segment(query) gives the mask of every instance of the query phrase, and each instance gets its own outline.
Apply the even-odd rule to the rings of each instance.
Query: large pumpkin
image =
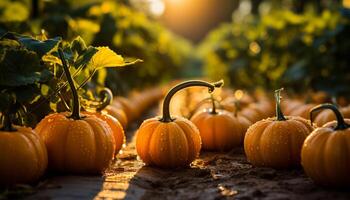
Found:
[[[277,168],[287,168],[300,165],[300,154],[302,145],[304,140],[313,128],[308,122],[308,121],[302,118],[289,116],[285,117],[282,112],[280,106],[280,90],[275,90],[276,104],[276,117],[259,121],[251,126],[247,131],[244,142],[244,148],[248,161],[252,163],[255,166],[259,166]]]
[[[312,109],[311,114],[321,109],[331,109],[334,113],[337,120],[328,123],[321,127],[316,129],[308,136],[303,145],[301,157],[302,165],[307,175],[313,179],[317,183],[323,185],[331,186],[350,187],[350,175],[349,171],[350,167],[350,119],[344,119],[342,115],[334,105],[330,104],[323,104]]]
[[[109,166],[109,164],[113,158],[115,150],[115,144],[112,130],[108,124],[97,116],[86,113],[83,117],[80,114],[80,105],[79,98],[67,65],[63,56],[63,52],[59,49],[59,54],[63,64],[63,68],[71,89],[73,98],[73,103],[72,114],[64,113],[57,113],[46,116],[37,126],[35,129],[37,133],[41,136],[48,150],[49,162],[50,169],[55,171],[81,174],[90,173],[100,173]]]
[[[198,156],[201,148],[201,140],[199,132],[196,126],[190,121],[182,117],[176,117],[172,118],[170,115],[169,108],[170,101],[173,95],[180,90],[192,86],[202,86],[209,87],[212,92],[215,87],[219,87],[224,83],[220,82],[212,84],[202,81],[188,81],[177,85],[168,92],[163,103],[163,116],[149,119],[143,122],[138,130],[136,140],[136,149],[139,156],[146,164],[166,168],[175,168],[187,166]]]
[[[40,137],[30,128],[26,127],[16,126],[12,126],[10,120],[4,120],[4,126],[0,130],[0,186],[7,186],[15,184],[26,183],[31,183],[38,180],[44,173],[47,167],[47,155],[46,148]]]
[[[250,124],[248,120],[243,117],[239,117],[232,115],[232,113],[225,110],[220,109],[216,109],[215,100],[211,96],[212,105],[212,109],[205,109],[200,112],[198,112],[190,119],[198,128],[201,136],[202,144],[202,149],[209,150],[228,150],[240,146],[243,142],[244,136],[246,131]]]

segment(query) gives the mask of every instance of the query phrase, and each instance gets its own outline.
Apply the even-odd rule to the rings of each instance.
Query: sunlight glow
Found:
[[[350,0],[343,0],[343,6],[346,8],[350,8]]]
[[[151,13],[155,16],[160,16],[164,13],[165,7],[164,2],[161,0],[150,0],[149,3],[149,9]]]
[[[180,4],[184,2],[186,0],[164,0],[166,1],[170,4]]]

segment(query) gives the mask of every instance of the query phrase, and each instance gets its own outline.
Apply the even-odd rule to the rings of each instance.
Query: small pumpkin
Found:
[[[273,114],[272,108],[273,110],[273,108],[269,102],[266,101],[268,100],[264,100],[259,102],[250,104],[246,107],[240,111],[240,114],[245,117],[250,121],[254,123],[258,121],[272,116]]]
[[[282,168],[287,168],[300,165],[300,156],[301,148],[305,138],[314,129],[308,122],[308,121],[300,117],[289,116],[285,117],[282,112],[280,106],[280,90],[275,90],[276,106],[276,117],[259,121],[248,128],[244,141],[244,147],[245,153],[249,162],[256,166],[270,167],[279,169]]]
[[[96,112],[92,112],[89,114],[95,115],[104,121],[106,121],[112,130],[116,146],[115,153],[116,154],[120,151],[122,147],[126,140],[123,127],[118,118],[117,118],[110,114],[106,108],[108,108],[112,102],[113,98],[113,94],[112,93],[108,88],[103,88],[105,89],[101,90],[100,95],[102,102],[98,108],[97,107]]]
[[[344,119],[341,113],[337,108],[337,107],[331,104],[323,104],[313,108],[310,113],[311,121],[313,118],[313,113],[323,109],[330,109],[336,115],[336,121],[329,122],[322,127],[316,129],[308,136],[303,145],[301,156],[301,162],[306,174],[318,184],[335,187],[350,187],[350,175],[349,171],[350,167],[350,119]]]
[[[305,119],[309,119],[309,113],[314,106],[316,106],[316,104],[310,103],[306,104],[304,104],[295,108],[295,109],[290,112],[290,115],[293,116],[299,116]]]
[[[202,148],[206,150],[219,150],[223,151],[232,149],[232,148],[240,146],[243,142],[245,133],[250,123],[248,120],[242,117],[238,118],[239,117],[233,115],[229,112],[225,110],[220,109],[216,109],[215,100],[213,97],[211,97],[212,107],[211,109],[205,109],[200,112],[198,112],[190,119],[198,128],[201,136],[202,144]]]
[[[172,118],[170,115],[169,108],[170,101],[174,94],[182,89],[193,86],[201,86],[208,87],[210,92],[214,90],[217,87],[221,87],[224,82],[219,82],[211,84],[203,81],[187,81],[177,85],[169,91],[164,100],[163,105],[163,117],[155,117],[144,121],[141,125],[137,132],[136,141],[136,149],[139,156],[146,164],[165,168],[175,168],[187,166],[198,156],[201,148],[201,140],[199,132],[196,126],[190,121],[182,117],[176,117]]]
[[[325,110],[321,112],[315,117],[314,123],[315,122],[318,126],[322,126],[328,122],[336,120],[336,118],[334,114],[331,110]],[[345,118],[350,118],[350,106],[345,107],[339,109],[339,110]]]
[[[47,167],[47,153],[45,145],[41,139],[31,128],[14,125],[12,125],[9,114],[5,114],[2,116],[4,119],[4,126],[0,130],[0,186],[9,186],[14,184],[27,183],[32,183],[38,180],[44,173]]]
[[[286,99],[285,101],[281,103],[281,106],[284,111],[284,114],[289,115],[290,115],[291,112],[297,108],[303,105],[303,102],[299,100],[293,99]]]
[[[122,108],[127,116],[128,122],[131,122],[138,118],[140,114],[135,105],[131,101],[124,97],[120,96],[119,95],[113,103],[115,106],[115,104],[119,104]]]
[[[78,94],[61,49],[59,49],[59,55],[62,61],[64,71],[71,89],[73,99],[72,112],[70,116],[68,113],[57,113],[48,115],[42,120],[40,122],[35,129],[43,140],[48,150],[49,162],[49,168],[54,171],[72,173],[85,174],[89,173],[94,174],[100,173],[108,167],[114,156],[115,150],[115,143],[112,130],[107,122],[92,114],[85,113],[85,116],[81,116],[80,111],[80,104]]]

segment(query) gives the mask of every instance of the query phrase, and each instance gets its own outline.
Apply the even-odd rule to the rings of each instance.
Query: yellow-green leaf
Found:
[[[125,62],[123,57],[120,55],[119,55],[112,50],[107,47],[97,47],[98,51],[99,52],[96,52],[90,61],[89,67],[92,69],[97,70],[108,67],[121,67],[136,63],[142,61],[138,59],[132,62]]]

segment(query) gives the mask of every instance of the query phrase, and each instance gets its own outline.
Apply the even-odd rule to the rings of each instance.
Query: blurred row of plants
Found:
[[[294,9],[276,8],[264,13],[251,13],[241,17],[235,17],[231,23],[224,23],[210,33],[198,48],[198,54],[203,66],[204,74],[214,79],[225,77],[226,83],[238,88],[253,88],[260,86],[269,89],[278,88],[282,86],[290,88],[297,92],[313,89],[326,91],[331,95],[350,95],[350,89],[348,85],[350,79],[350,59],[350,31],[349,10],[334,2],[328,8],[317,9],[313,6],[304,8],[299,12],[291,11]]]
[[[95,79],[95,83],[103,85],[105,83],[116,95],[124,92],[131,88],[137,87],[142,88],[157,83],[166,82],[175,77],[181,75],[179,72],[187,65],[192,47],[190,43],[184,39],[175,35],[156,22],[145,15],[133,9],[127,1],[87,1],[77,0],[73,1],[65,0],[53,0],[49,1],[31,0],[2,0],[0,3],[0,35],[8,31],[31,35],[39,35],[43,33],[49,37],[61,36],[65,40],[70,41],[80,35],[87,45],[100,46],[107,46],[113,50],[125,56],[127,60],[137,58],[147,61],[127,68],[117,70],[104,69],[99,71]]]

